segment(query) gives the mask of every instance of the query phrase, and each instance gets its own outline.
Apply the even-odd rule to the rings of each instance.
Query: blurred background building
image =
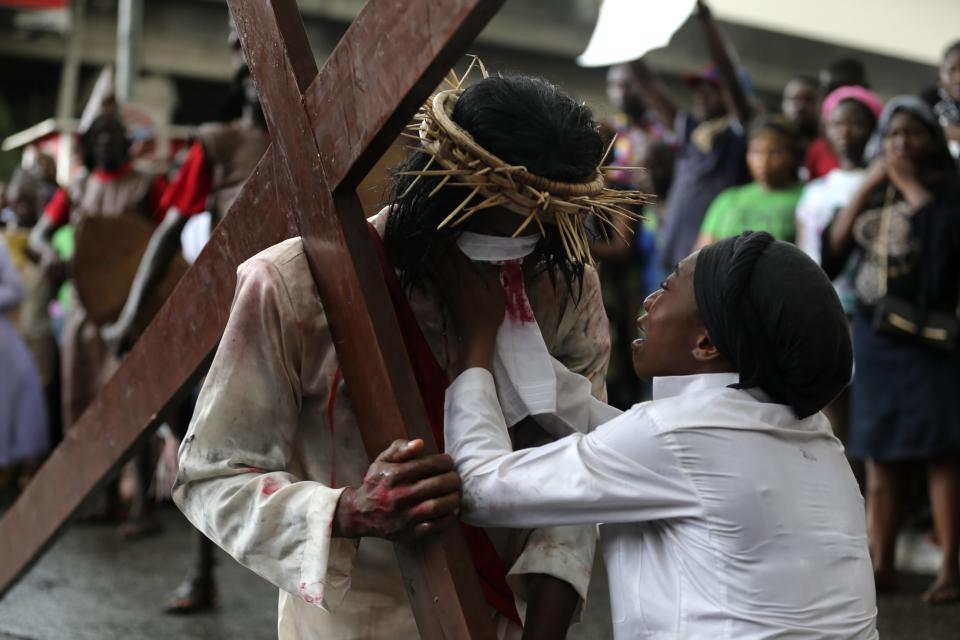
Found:
[[[866,64],[874,88],[885,97],[906,90],[919,91],[936,83],[935,65],[956,24],[960,24],[960,3],[943,0],[923,0],[908,7],[894,0],[813,0],[805,3],[767,2],[760,0],[716,0],[711,4],[753,81],[758,97],[775,108],[782,87],[791,76],[803,72],[812,74],[839,55],[855,55]],[[0,0],[0,139],[55,115],[77,117],[102,67],[117,60],[118,0]],[[136,102],[148,105],[161,124],[195,124],[217,118],[232,67],[227,50],[227,9],[224,0],[119,0],[119,4],[142,8],[142,38],[133,37],[132,48],[141,70],[131,92]],[[573,58],[584,49],[596,19],[599,0],[509,0],[470,50],[481,55],[490,68],[543,74],[603,111],[608,109],[604,92],[604,69],[579,69]],[[322,61],[364,3],[360,0],[301,0],[300,5],[313,46]],[[696,24],[691,20],[680,30],[669,48],[652,53],[650,59],[684,97],[677,78],[684,72],[702,67],[707,56]],[[78,66],[75,92],[65,85],[64,63],[71,58],[71,42]],[[14,158],[9,155],[0,167],[0,180],[7,176]],[[66,100],[57,107],[62,87],[66,87]]]

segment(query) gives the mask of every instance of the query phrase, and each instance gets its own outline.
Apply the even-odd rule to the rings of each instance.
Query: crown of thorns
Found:
[[[415,177],[402,196],[406,195],[422,177],[439,177],[440,181],[427,196],[432,197],[445,186],[467,187],[470,191],[464,200],[447,215],[437,228],[460,225],[478,212],[494,207],[503,207],[524,217],[512,237],[517,237],[535,222],[542,236],[546,235],[545,224],[555,224],[568,259],[593,264],[585,221],[593,215],[602,234],[609,237],[608,230],[624,235],[616,220],[633,221],[642,217],[633,209],[650,202],[651,198],[643,192],[608,188],[604,172],[611,169],[638,169],[634,167],[603,166],[613,144],[612,140],[601,162],[588,179],[578,182],[565,182],[549,179],[530,172],[525,166],[512,165],[480,146],[470,134],[452,120],[453,109],[463,90],[463,83],[476,64],[485,79],[488,75],[481,61],[475,57],[466,73],[460,78],[452,70],[448,82],[453,88],[437,92],[421,107],[404,136],[416,140],[420,145],[411,148],[431,155],[424,169],[398,173]]]

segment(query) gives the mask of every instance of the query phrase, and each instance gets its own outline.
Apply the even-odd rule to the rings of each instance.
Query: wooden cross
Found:
[[[355,188],[504,0],[369,0],[318,73],[295,0],[228,0],[268,123],[272,143],[208,245],[118,370],[0,523],[0,593],[1,597],[49,546],[82,501],[124,463],[157,425],[158,417],[190,388],[223,334],[235,285],[237,265],[268,246],[295,235],[302,236],[308,261],[324,306],[368,454],[373,457],[398,438],[423,438],[430,452],[436,449],[403,344]],[[420,546],[397,545],[397,556],[421,635],[426,638],[493,638],[492,625],[463,539],[455,528]]]

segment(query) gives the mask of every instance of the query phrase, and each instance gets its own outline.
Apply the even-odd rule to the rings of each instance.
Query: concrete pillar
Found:
[[[139,75],[142,59],[143,23],[143,0],[119,0],[118,7],[117,32],[117,50],[115,88],[117,101],[121,103],[129,102],[134,96],[134,86]]]

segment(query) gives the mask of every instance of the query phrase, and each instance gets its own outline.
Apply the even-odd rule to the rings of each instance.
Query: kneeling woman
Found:
[[[638,323],[645,337],[632,344],[636,373],[653,380],[653,399],[607,421],[586,435],[577,434],[538,448],[513,452],[490,372],[490,360],[503,307],[500,290],[483,270],[457,269],[462,301],[452,286],[449,293],[462,337],[464,370],[447,391],[445,442],[463,479],[463,519],[475,525],[515,527],[599,523],[610,588],[615,634],[617,638],[877,638],[875,594],[865,528],[863,501],[840,444],[820,410],[849,383],[853,356],[845,316],[829,279],[802,251],[765,233],[749,232],[707,247],[687,258],[644,304],[645,314]],[[592,400],[584,380],[581,395],[596,423],[610,416],[611,409]],[[484,287],[464,286],[464,278],[479,278]],[[476,292],[482,288],[490,300],[478,305]]]

